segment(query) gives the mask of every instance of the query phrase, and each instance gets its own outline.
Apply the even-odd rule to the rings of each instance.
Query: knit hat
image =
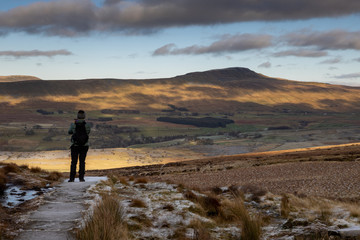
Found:
[[[85,119],[85,112],[83,110],[79,110],[77,115],[77,119]]]

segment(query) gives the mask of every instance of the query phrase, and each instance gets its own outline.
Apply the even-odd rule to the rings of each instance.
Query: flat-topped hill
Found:
[[[30,108],[48,108],[53,109],[66,107],[75,109],[79,107],[95,110],[106,109],[134,109],[142,111],[160,111],[168,108],[169,104],[188,109],[193,112],[209,112],[228,111],[232,112],[249,110],[262,111],[266,110],[275,111],[286,109],[294,111],[315,111],[348,112],[360,110],[360,88],[336,85],[285,80],[268,77],[245,68],[229,68],[200,72],[196,72],[170,78],[134,80],[114,79],[59,80],[7,82],[0,82],[0,99],[3,107]]]
[[[14,82],[23,81],[36,80],[40,80],[42,79],[33,76],[21,75],[12,75],[8,76],[0,76],[0,82]]]

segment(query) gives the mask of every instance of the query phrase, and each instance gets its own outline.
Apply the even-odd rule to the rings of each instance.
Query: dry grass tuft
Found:
[[[51,171],[53,172],[49,172],[48,176],[46,178],[47,180],[54,181],[58,181],[63,177],[62,173],[55,171]]]
[[[185,187],[183,183],[179,183],[177,186],[178,191],[180,192],[184,192]]]
[[[286,194],[282,195],[280,207],[280,213],[282,217],[287,218],[288,218],[290,211],[290,205],[289,198]]]
[[[242,197],[240,198],[244,199],[244,193],[241,191],[239,186],[235,185],[231,185],[229,188],[230,193],[235,197],[237,198],[238,197]]]
[[[148,183],[149,180],[147,178],[143,177],[142,178],[138,178],[134,180],[136,181],[133,183],[138,184],[144,184]]]
[[[19,168],[27,170],[29,169],[29,166],[25,164],[23,164],[19,166]]]
[[[221,204],[219,199],[215,196],[210,196],[212,195],[201,197],[197,200],[205,211],[208,217],[209,216],[213,217],[215,216],[219,216],[221,212]]]
[[[31,167],[30,170],[30,172],[35,173],[40,173],[44,171],[39,167]]]
[[[190,206],[188,209],[188,211],[196,214],[201,216],[205,216],[206,214],[205,210],[198,204],[194,206]]]
[[[244,240],[259,240],[261,236],[262,232],[261,227],[262,223],[260,218],[256,218],[254,219],[248,216],[247,216],[243,218],[242,226],[241,239]]]
[[[350,216],[356,218],[360,218],[360,207],[358,206],[351,206],[348,208],[350,212]]]
[[[240,198],[236,198],[232,201],[228,200],[224,202],[224,218],[229,221],[237,222],[238,224],[242,226],[241,237],[242,240],[256,240],[260,239],[262,232],[261,230],[262,222],[261,218],[258,216],[250,216],[244,205],[244,201]]]
[[[180,240],[188,240],[190,239],[186,237],[186,230],[188,230],[184,227],[181,227],[177,228],[174,232],[174,233],[171,237],[171,239]]]
[[[244,193],[248,193],[252,195],[251,198],[251,200],[256,202],[260,202],[260,197],[264,196],[267,192],[267,191],[262,189],[255,185],[245,185],[241,187],[241,191]]]
[[[9,163],[11,164],[6,164],[3,168],[5,172],[5,174],[12,172],[13,173],[19,173],[21,171],[19,167],[15,164],[13,163]]]
[[[119,204],[118,200],[114,196],[104,195],[102,201],[98,203],[94,210],[93,215],[86,220],[85,227],[77,231],[76,236],[76,240],[103,239],[112,240],[125,239],[123,240],[129,239],[128,235],[128,231],[126,225],[124,221],[124,214],[123,210]]]
[[[330,204],[326,202],[323,202],[319,204],[319,214],[318,219],[324,223],[328,225],[330,225],[330,218],[332,213],[331,206]]]
[[[340,202],[340,206],[344,209],[348,211],[349,211],[350,215],[350,217],[355,218],[360,218],[360,205],[359,203],[351,202]]]
[[[344,203],[327,199],[316,197],[302,197],[300,198],[296,196],[291,194],[286,194],[288,195],[283,195],[281,203],[281,216],[288,218],[291,212],[296,212],[296,217],[304,218],[311,222],[312,222],[316,219],[327,225],[331,225],[331,220],[337,213],[333,211],[333,208],[338,208],[345,209],[349,211],[351,217],[351,208],[347,207],[348,203]],[[358,205],[353,205],[356,206],[352,209],[359,209]],[[354,213],[358,212],[360,215],[360,210],[358,211],[355,210]]]
[[[214,193],[214,194],[219,195],[223,193],[222,189],[219,187],[215,187],[210,190]]]
[[[320,211],[319,220],[328,225],[332,224],[330,222],[331,213],[330,209],[324,208],[323,207]]]
[[[190,190],[186,190],[183,194],[185,198],[193,202],[198,202],[198,197],[194,192]]]
[[[210,240],[212,239],[209,231],[208,228],[206,228],[205,224],[199,220],[192,220],[188,226],[190,228],[194,229],[194,237],[193,235],[191,239],[200,240]]]
[[[112,174],[108,176],[108,180],[111,184],[112,185],[116,184],[118,181],[119,179],[114,175]]]
[[[132,207],[141,208],[145,208],[147,207],[145,202],[143,200],[139,199],[132,199],[132,200],[129,206]]]
[[[185,198],[197,204],[198,204],[200,209],[196,208],[199,213],[201,213],[205,212],[207,216],[212,217],[216,217],[220,215],[221,215],[221,204],[219,199],[217,196],[210,194],[205,196],[197,195],[192,191],[190,190],[186,190],[183,194]],[[194,208],[191,209],[194,210]]]
[[[189,190],[186,190],[183,194],[185,198],[195,203],[198,203],[201,207],[206,213],[207,216],[214,217],[219,216],[221,212],[221,205],[220,201],[217,196],[213,195],[201,196],[196,195],[193,191]]]
[[[119,180],[120,183],[124,185],[129,185],[129,184],[126,178],[124,177],[120,177]]]

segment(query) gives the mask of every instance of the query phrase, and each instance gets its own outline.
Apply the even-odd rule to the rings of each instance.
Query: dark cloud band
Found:
[[[75,36],[87,34],[89,31],[93,30],[96,23],[95,9],[93,4],[87,0],[60,0],[62,1],[42,2],[36,2],[30,5],[18,7],[5,12],[0,12],[0,30],[3,34],[11,32],[26,32],[32,34],[41,34],[61,36]]]
[[[148,33],[161,28],[198,25],[209,25],[250,21],[275,21],[339,16],[360,13],[360,0],[347,0],[345,5],[343,0],[316,1],[312,0],[227,0],[171,0],[106,0],[103,6],[97,6],[90,0],[58,0],[48,2],[36,2],[30,5],[19,7],[0,13],[0,33],[5,33],[21,31],[31,33],[62,36],[75,36],[87,34],[94,31],[101,32],[115,31]]]

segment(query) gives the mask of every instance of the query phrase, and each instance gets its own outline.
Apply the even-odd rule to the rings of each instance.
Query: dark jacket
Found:
[[[75,119],[75,121],[73,124],[72,122],[68,131],[68,134],[72,134],[71,135],[75,133],[76,126],[75,123],[80,123],[86,121],[83,119]],[[86,122],[85,126],[87,134],[89,135],[90,134],[91,128],[89,124],[89,123]],[[71,146],[77,146],[73,141],[71,138]],[[83,146],[89,146],[89,142],[85,142],[87,143]]]

